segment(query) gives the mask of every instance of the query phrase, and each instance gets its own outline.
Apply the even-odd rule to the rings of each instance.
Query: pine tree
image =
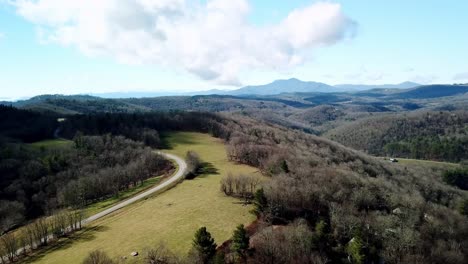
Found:
[[[321,220],[316,224],[314,233],[312,236],[312,244],[314,248],[317,248],[321,250],[325,247],[327,246],[328,240],[328,234],[327,234],[329,231],[327,223],[323,220]]]
[[[245,253],[245,252],[249,247],[249,240],[250,240],[246,230],[243,224],[242,224],[238,226],[237,227],[233,234],[232,241],[232,250],[239,254],[239,255],[243,257]]]
[[[356,264],[360,264],[364,263],[365,257],[365,256],[363,252],[363,243],[362,239],[358,236],[355,236],[348,244],[346,248],[347,254],[351,257],[352,263]]]
[[[286,161],[287,160],[283,160],[281,164],[281,168],[283,172],[288,173],[290,172],[288,165]]]
[[[202,227],[196,231],[195,236],[192,243],[194,248],[199,254],[202,259],[203,263],[208,263],[211,258],[215,255],[217,246],[213,239],[211,235],[207,230],[206,227]]]
[[[213,264],[224,264],[226,263],[225,258],[225,253],[222,251],[218,251],[214,257],[213,262]]]
[[[264,212],[265,212],[266,209],[268,205],[268,202],[264,192],[263,188],[256,190],[254,197],[254,201],[253,202],[255,207],[253,211],[257,216]]]
[[[463,215],[467,215],[468,217],[468,199],[466,199],[462,201],[458,207],[459,212]]]

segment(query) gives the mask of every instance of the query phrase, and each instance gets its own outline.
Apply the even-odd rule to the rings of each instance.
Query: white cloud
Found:
[[[184,69],[206,80],[210,80],[220,84],[237,85],[239,72],[253,69],[288,70],[306,61],[313,50],[319,47],[332,45],[347,37],[353,37],[355,23],[344,14],[339,4],[327,2],[318,2],[301,9],[294,10],[285,18],[274,25],[260,27],[250,24],[248,18],[251,9],[248,0],[208,0],[206,4],[195,4],[191,1],[182,0],[18,0],[13,2],[19,15],[38,25],[41,40],[76,47],[85,54],[92,56],[104,55],[114,57],[121,63],[148,64],[157,64]]]

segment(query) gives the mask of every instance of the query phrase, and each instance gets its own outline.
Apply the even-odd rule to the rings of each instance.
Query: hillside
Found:
[[[329,131],[326,134],[327,137],[355,149],[362,150],[374,155],[384,156],[385,155],[421,159],[454,161],[457,162],[468,159],[468,113],[460,111],[458,112],[419,112],[411,114],[397,114],[374,117],[358,120]]]
[[[394,97],[405,99],[421,99],[434,98],[451,96],[463,94],[468,93],[468,85],[430,85],[428,86],[423,86],[412,89],[399,93],[395,94]]]
[[[405,89],[414,88],[422,85],[417,83],[407,81],[399,84],[392,84],[376,85],[372,85],[352,84],[345,84],[335,85],[335,87],[348,90],[351,91],[365,90],[378,89]]]

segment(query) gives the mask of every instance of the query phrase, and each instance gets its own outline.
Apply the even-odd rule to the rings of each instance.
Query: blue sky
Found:
[[[99,52],[94,52],[94,44],[82,27],[72,32],[84,33],[84,38],[70,40],[66,38],[50,40],[70,21],[49,23],[42,13],[30,13],[26,7],[12,5],[0,0],[0,98],[17,98],[49,93],[69,94],[132,91],[191,91],[217,88],[230,89],[243,85],[268,83],[276,79],[296,77],[303,80],[324,82],[332,84],[347,83],[397,83],[405,81],[414,81],[422,83],[441,83],[468,82],[468,34],[466,34],[468,1],[447,0],[403,1],[371,1],[349,0],[325,2],[339,4],[339,10],[332,9],[330,16],[341,15],[350,20],[340,20],[339,27],[325,25],[330,36],[337,32],[345,32],[347,36],[333,37],[334,40],[310,38],[302,45],[286,42],[291,34],[287,32],[275,39],[259,38],[258,42],[267,48],[270,43],[283,47],[285,42],[295,47],[292,53],[273,61],[265,58],[270,50],[261,55],[255,43],[256,34],[246,35],[248,48],[239,48],[240,63],[236,58],[236,53],[224,55],[230,48],[229,44],[218,45],[225,37],[228,42],[239,32],[260,28],[263,33],[273,30],[286,31],[281,24],[292,11],[304,10],[319,2],[300,0],[279,1],[255,0],[247,1],[248,11],[241,5],[224,7],[237,12],[226,11],[233,19],[219,22],[231,25],[246,14],[245,25],[229,29],[233,34],[225,34],[206,27],[211,36],[200,41],[199,45],[221,49],[215,51],[219,58],[206,51],[203,57],[194,50],[187,51],[183,48],[161,49],[163,55],[153,55],[153,47],[145,47],[145,53],[132,56],[140,51],[141,43],[124,42],[111,48],[106,47],[106,42],[100,42]],[[211,2],[201,1],[195,9],[201,9],[194,13],[201,17],[211,15],[203,8]],[[293,29],[302,27],[300,23],[322,23],[307,18],[307,12],[300,22],[292,21]],[[174,41],[185,41],[179,36],[187,31],[174,26],[164,30],[178,30]],[[130,15],[118,21],[125,29],[128,23],[134,24]],[[73,9],[62,10],[53,6],[53,10],[61,14]],[[300,62],[296,63],[293,54],[300,54]],[[325,23],[336,23],[325,16]],[[190,23],[191,15],[181,21]],[[94,12],[99,22],[99,10]],[[204,23],[202,18],[192,23]],[[345,24],[353,23],[352,30]],[[203,67],[212,67],[206,73]],[[282,51],[272,48],[271,53]],[[310,34],[306,27],[304,34]],[[211,61],[206,57],[213,57]]]

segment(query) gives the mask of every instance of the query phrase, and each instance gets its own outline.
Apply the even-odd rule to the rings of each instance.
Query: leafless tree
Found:
[[[11,233],[2,236],[0,239],[1,244],[3,248],[3,252],[6,256],[9,262],[11,262],[15,261],[19,247],[19,241],[15,234]],[[2,257],[4,256],[3,254]]]
[[[115,263],[105,252],[97,250],[90,252],[88,256],[84,259],[83,264],[113,264]]]

